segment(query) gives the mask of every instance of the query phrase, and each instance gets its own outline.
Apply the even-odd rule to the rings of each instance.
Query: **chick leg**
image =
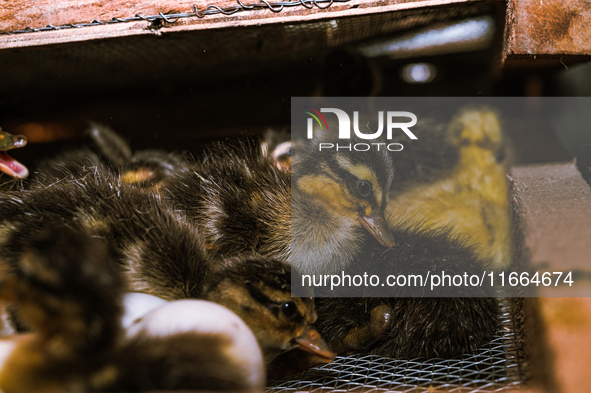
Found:
[[[392,322],[392,310],[389,305],[383,304],[372,309],[370,313],[370,319],[368,324],[364,326],[351,329],[346,335],[333,341],[332,345],[336,353],[362,352],[367,350],[371,345],[387,336],[391,328]]]

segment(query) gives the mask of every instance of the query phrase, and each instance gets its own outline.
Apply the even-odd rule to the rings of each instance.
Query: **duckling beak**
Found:
[[[314,327],[307,327],[301,335],[295,339],[298,348],[311,353],[321,358],[326,359],[330,362],[336,357],[336,353],[332,349],[324,340],[319,333]]]
[[[394,238],[387,225],[384,215],[383,211],[379,209],[375,209],[370,215],[360,215],[358,219],[362,226],[382,245],[391,249],[395,244]]]
[[[6,153],[4,151],[25,146],[27,143],[26,137],[19,135],[12,135],[3,131],[0,128],[0,171],[1,171],[15,178],[23,178],[27,177],[29,173],[26,167],[15,160]]]
[[[0,171],[5,173],[13,177],[17,178],[22,179],[27,177],[29,173],[26,167],[14,159],[4,152],[0,152]]]
[[[0,129],[0,150],[4,151],[25,146],[27,143],[27,138],[22,135],[13,135],[6,132]]]

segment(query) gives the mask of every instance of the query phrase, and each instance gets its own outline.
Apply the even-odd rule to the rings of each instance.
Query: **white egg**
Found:
[[[12,353],[16,345],[16,340],[13,335],[9,337],[3,337],[0,341],[0,369],[3,367],[6,361]]]
[[[149,312],[132,324],[127,330],[127,337],[131,338],[141,334],[145,334],[151,337],[167,337],[181,333],[193,333],[197,335],[219,335],[230,339],[232,344],[223,349],[225,355],[236,371],[236,375],[241,375],[253,389],[263,389],[265,383],[266,375],[262,352],[254,335],[248,326],[233,312],[220,304],[202,300],[179,300],[168,303]]]
[[[167,301],[158,297],[142,293],[129,293],[125,295],[123,302],[124,308],[124,314],[121,320],[122,327],[126,329],[132,325],[134,321],[151,311],[163,305],[168,303]]]

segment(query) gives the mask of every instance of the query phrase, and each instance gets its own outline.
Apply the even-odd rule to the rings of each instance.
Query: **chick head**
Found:
[[[352,148],[319,150],[319,143],[326,140],[320,137],[308,143],[297,144],[292,161],[292,248],[292,264],[305,273],[335,273],[348,265],[356,256],[365,240],[367,232],[377,239],[379,243],[386,247],[393,247],[396,243],[386,223],[384,214],[394,174],[394,164],[384,144],[375,144],[370,151],[356,151]],[[363,142],[352,139],[351,143]],[[335,146],[338,142],[332,141]]]
[[[273,360],[279,353],[297,348],[310,352],[327,359],[335,358],[332,351],[312,325],[317,319],[313,297],[291,298],[291,267],[283,262],[258,256],[248,256],[227,259],[221,262],[208,279],[208,286],[205,297],[209,300],[223,305],[233,311],[244,320],[254,333],[264,354],[267,363]]]

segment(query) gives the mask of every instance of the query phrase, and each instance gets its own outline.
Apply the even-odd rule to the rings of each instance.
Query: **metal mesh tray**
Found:
[[[287,380],[271,380],[267,392],[304,391],[375,392],[385,391],[408,392],[426,391],[435,388],[439,391],[462,392],[497,392],[510,390],[521,384],[523,372],[523,352],[520,339],[512,318],[512,308],[509,300],[502,300],[501,305],[501,317],[496,335],[490,342],[474,353],[451,359],[423,359],[401,360],[371,355],[354,355],[336,358],[332,363],[311,368],[300,374]]]

